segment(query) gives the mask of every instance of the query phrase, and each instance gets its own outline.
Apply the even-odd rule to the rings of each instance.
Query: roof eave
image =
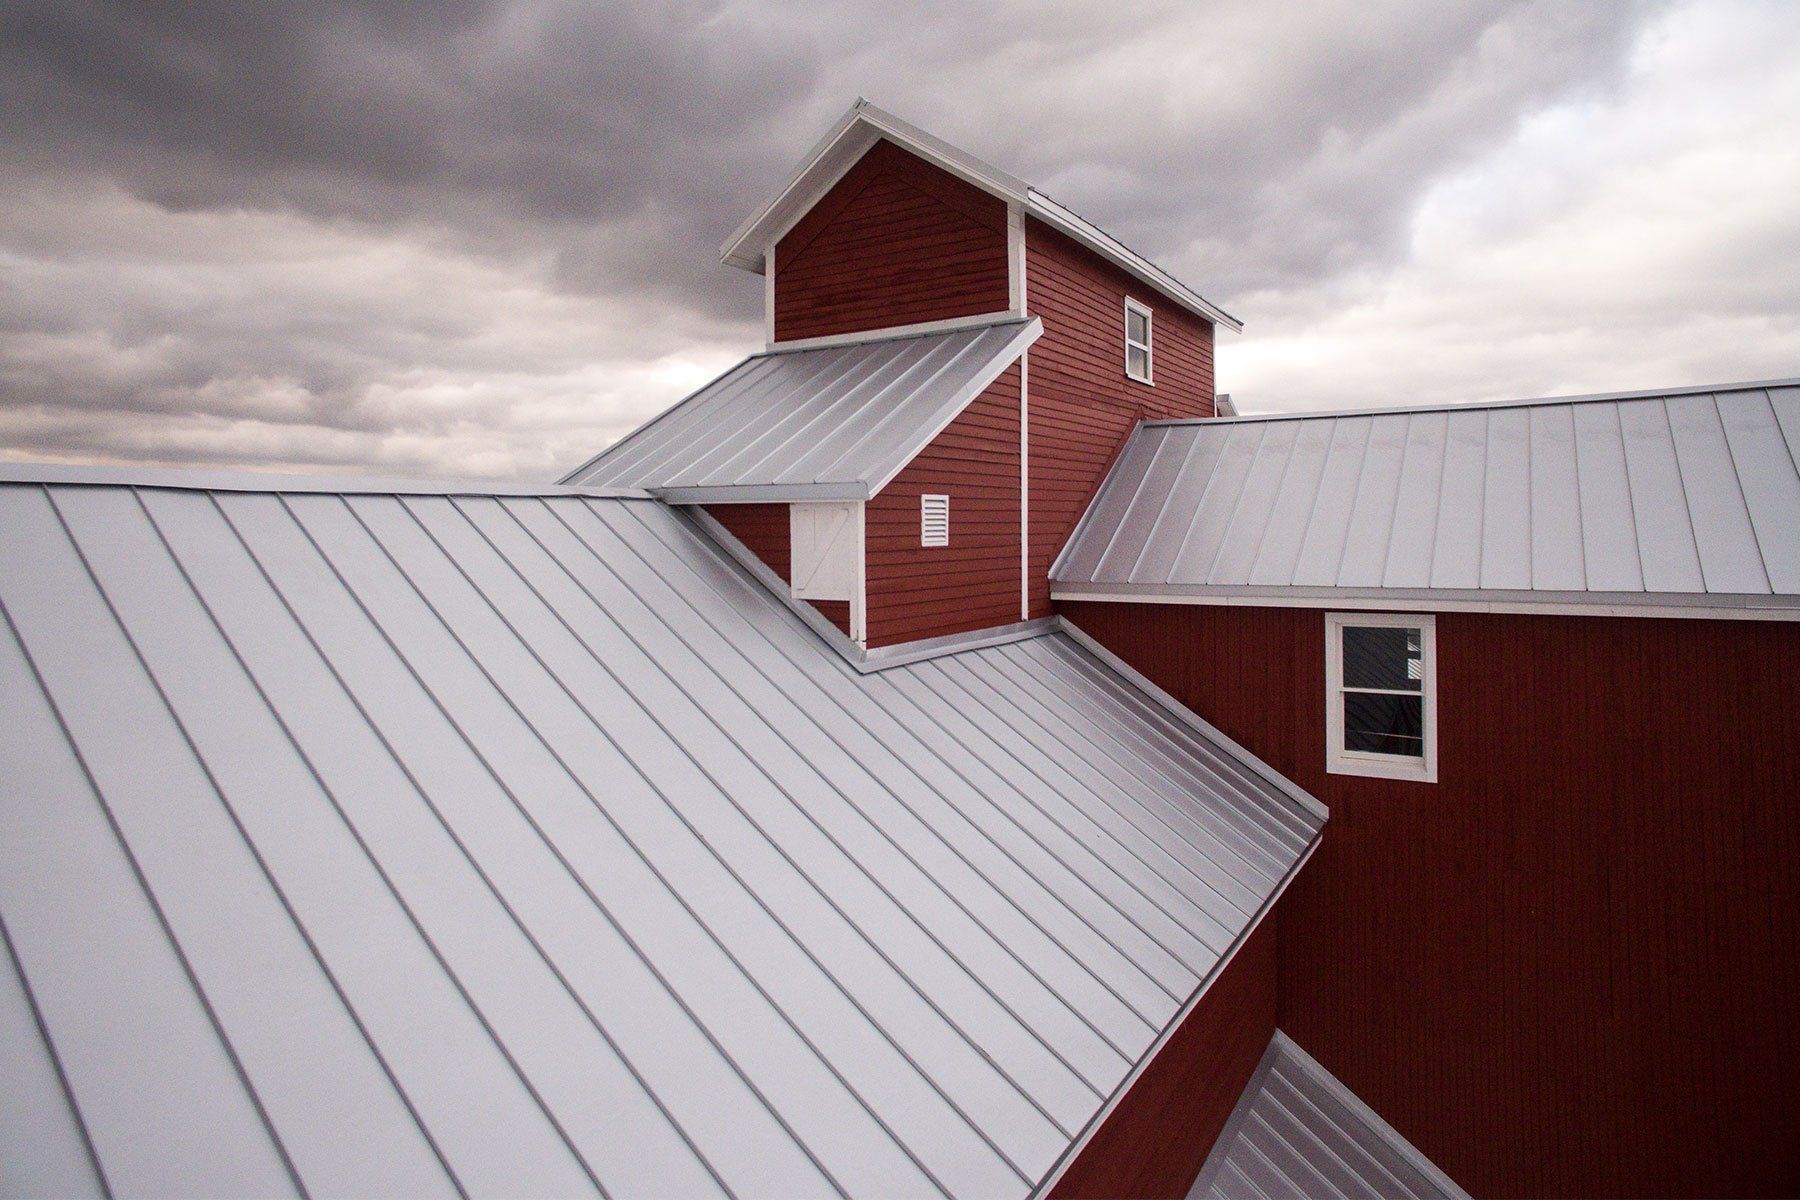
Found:
[[[861,480],[823,483],[703,486],[680,486],[649,489],[651,495],[670,504],[684,505],[747,503],[788,503],[866,501],[872,496],[869,485]]]

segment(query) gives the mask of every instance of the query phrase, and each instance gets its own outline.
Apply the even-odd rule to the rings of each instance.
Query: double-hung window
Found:
[[[1147,384],[1153,384],[1152,337],[1152,316],[1150,308],[1128,297],[1125,301],[1125,367],[1128,378]]]
[[[1435,629],[1433,616],[1416,614],[1343,613],[1326,615],[1327,767],[1329,772],[1435,782],[1436,776]]]

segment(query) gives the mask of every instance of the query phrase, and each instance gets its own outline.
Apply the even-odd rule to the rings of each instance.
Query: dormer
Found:
[[[1022,181],[860,100],[721,249],[723,263],[765,276],[765,348],[572,474],[568,482],[641,487],[669,502],[703,508],[715,530],[753,553],[790,592],[868,650],[1050,616],[1048,570],[1119,448],[1140,420],[1212,415],[1214,329],[1242,325],[1186,285]]]

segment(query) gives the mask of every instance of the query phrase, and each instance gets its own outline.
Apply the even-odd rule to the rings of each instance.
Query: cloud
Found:
[[[542,0],[324,0],[292,5],[44,0],[0,25],[0,454],[12,457],[131,460],[546,478],[562,473],[759,342],[760,281],[717,265],[715,247],[859,93],[1038,183],[1248,319],[1251,333],[1223,349],[1220,385],[1252,408],[1483,396],[1571,381],[1668,383],[1715,364],[1728,377],[1795,355],[1793,287],[1776,268],[1795,247],[1791,174],[1796,22],[1784,7],[1718,0],[1608,5],[1513,2],[1307,5],[1141,1],[1126,14],[1085,3],[725,3],[618,6]]]

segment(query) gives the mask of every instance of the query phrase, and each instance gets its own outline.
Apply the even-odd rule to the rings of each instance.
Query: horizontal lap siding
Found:
[[[779,340],[824,336],[1003,310],[1008,306],[1005,204],[997,199],[883,140],[877,143],[776,247],[775,336]]]
[[[1019,619],[1020,501],[1019,454],[1019,366],[1008,368],[873,499],[866,509],[867,581],[869,645],[876,646],[1013,623]],[[928,548],[921,545],[920,496],[930,493],[950,496],[950,545]]]
[[[791,535],[789,505],[772,504],[724,504],[705,506],[707,511],[784,581],[791,581]],[[808,601],[842,632],[849,633],[849,603],[844,601]]]
[[[1276,1026],[1277,962],[1276,922],[1268,920],[1258,927],[1092,1137],[1050,1194],[1056,1200],[1123,1197],[1179,1199],[1185,1197],[1271,1040]]]
[[[1049,614],[1048,570],[1132,428],[1139,420],[1212,416],[1214,395],[1213,328],[1047,225],[1027,218],[1027,309],[1044,320],[1044,334],[1029,352],[1031,616]],[[1123,307],[1127,295],[1153,310],[1154,387],[1132,381],[1124,374]]]
[[[1446,613],[1436,616],[1440,783],[1431,785],[1326,774],[1324,770],[1323,616],[1320,610],[1096,603],[1059,606],[1079,625],[1331,808],[1323,845],[1282,901],[1279,1026],[1474,1195],[1792,1195],[1800,1185],[1800,1090],[1793,1073],[1800,1056],[1800,836],[1794,806],[1800,790],[1800,623]]]

